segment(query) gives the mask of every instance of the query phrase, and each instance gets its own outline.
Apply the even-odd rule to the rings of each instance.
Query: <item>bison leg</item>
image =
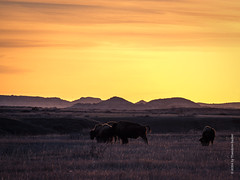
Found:
[[[148,140],[146,136],[147,135],[142,135],[144,136],[141,136],[145,143],[148,144]]]
[[[128,138],[122,138],[122,144],[127,144],[128,142]]]
[[[97,137],[96,138],[97,142],[100,143],[101,142],[101,138]]]
[[[117,136],[114,136],[114,141],[116,144],[117,140]]]
[[[108,142],[113,143],[113,137],[110,137]]]

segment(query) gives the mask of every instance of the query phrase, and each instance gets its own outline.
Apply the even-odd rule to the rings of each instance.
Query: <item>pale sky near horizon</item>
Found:
[[[147,101],[158,98],[183,97],[198,102],[215,103],[240,101],[240,0],[234,0],[129,0],[91,0],[87,1],[79,0],[0,0],[0,95],[22,95],[52,97],[58,97],[68,100],[73,100],[83,97],[89,96],[107,99],[113,96],[119,96],[133,102],[143,99]]]

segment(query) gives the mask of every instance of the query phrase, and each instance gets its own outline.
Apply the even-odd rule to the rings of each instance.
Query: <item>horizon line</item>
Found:
[[[200,101],[197,102],[187,98],[183,97],[177,97],[177,96],[161,98],[156,98],[152,99],[149,101],[147,101],[143,99],[141,99],[135,102],[133,102],[123,97],[114,95],[115,96],[112,96],[106,99],[103,99],[99,97],[89,96],[82,96],[79,98],[72,100],[67,100],[60,97],[54,96],[48,96],[32,95],[26,95],[20,94],[22,95],[18,95],[10,94],[12,95],[6,94],[0,94],[0,96],[16,96],[20,97],[23,96],[27,97],[31,97],[46,98],[46,99],[49,98],[57,98],[65,101],[72,102],[80,99],[81,98],[98,98],[102,101],[105,101],[110,99],[114,97],[116,97],[121,98],[134,104],[138,103],[140,101],[150,102],[150,101],[162,99],[167,99],[180,98],[192,101],[193,102],[199,104],[199,103],[208,104],[225,104],[236,103],[240,103],[240,101],[236,101],[220,102],[210,102],[212,103]]]

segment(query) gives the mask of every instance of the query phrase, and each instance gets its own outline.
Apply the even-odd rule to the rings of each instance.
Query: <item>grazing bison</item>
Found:
[[[109,124],[107,125],[114,126],[112,125],[118,122],[114,121],[110,121],[106,123]],[[118,138],[117,135],[113,135],[114,141],[116,143]]]
[[[102,142],[104,143],[108,142],[112,142],[113,138],[113,131],[112,126],[108,125],[110,124],[105,123],[103,124],[99,124],[95,125],[95,126],[90,132],[90,139],[92,139],[92,141],[95,137],[98,143]]]
[[[90,138],[92,141],[95,137],[96,139],[96,137],[99,132],[99,130],[100,130],[102,125],[101,124],[97,124],[97,126],[96,124],[94,128],[90,130]]]
[[[143,126],[139,124],[125,121],[121,121],[117,123],[114,123],[112,126],[115,137],[116,136],[121,139],[123,144],[127,144],[128,142],[128,138],[132,138],[137,139],[135,138],[141,137],[148,145],[148,140],[146,136],[147,134],[147,129],[149,133],[150,131],[150,127],[148,126]]]
[[[202,146],[208,146],[211,141],[212,145],[215,137],[215,129],[209,126],[205,126],[203,130],[202,137],[198,140],[201,142]]]

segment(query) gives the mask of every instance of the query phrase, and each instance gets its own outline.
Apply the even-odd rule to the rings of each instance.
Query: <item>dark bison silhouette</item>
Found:
[[[114,121],[110,121],[105,123],[109,124],[107,125],[114,126],[112,125],[118,122]],[[115,135],[117,134],[113,135],[114,141],[116,143],[118,139],[117,135]]]
[[[202,146],[208,146],[211,141],[212,145],[215,137],[215,133],[216,133],[215,129],[209,126],[205,126],[202,133],[202,137],[198,140],[201,142]]]
[[[128,138],[132,138],[137,139],[135,138],[141,137],[148,145],[147,132],[151,131],[149,126],[144,126],[136,123],[124,121],[119,121],[121,122],[114,123],[112,126],[114,134],[114,136],[116,136],[120,139],[122,140],[122,144],[127,144],[128,142]]]
[[[99,124],[95,125],[95,126],[90,132],[90,139],[92,139],[92,141],[95,137],[97,141],[99,143],[105,143],[112,142],[114,134],[113,131],[112,126],[106,123],[102,123],[104,124]]]

